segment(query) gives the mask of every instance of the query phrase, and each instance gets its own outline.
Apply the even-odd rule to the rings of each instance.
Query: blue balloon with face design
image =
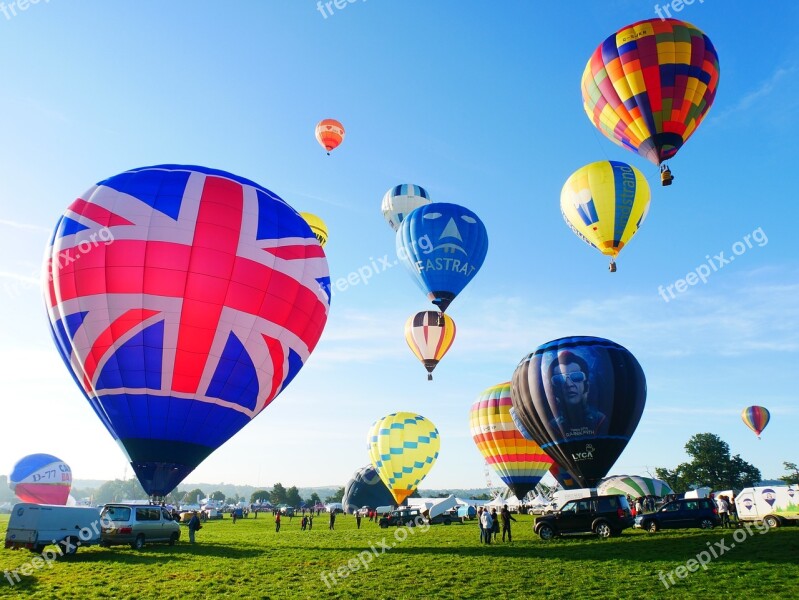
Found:
[[[413,278],[431,302],[444,312],[452,301],[474,277],[484,262],[488,247],[488,238],[485,226],[475,213],[460,205],[448,203],[433,203],[415,209],[403,220],[397,232],[396,242],[398,255],[410,272]]]

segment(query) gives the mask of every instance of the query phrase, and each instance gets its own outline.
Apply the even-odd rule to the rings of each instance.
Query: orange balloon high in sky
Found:
[[[333,149],[340,145],[345,135],[345,131],[342,124],[338,121],[334,119],[324,119],[316,125],[315,134],[316,138],[320,145],[326,149],[328,156]]]

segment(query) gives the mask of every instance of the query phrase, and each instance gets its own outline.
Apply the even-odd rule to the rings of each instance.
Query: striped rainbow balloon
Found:
[[[542,477],[548,472],[554,461],[540,447],[536,442],[524,438],[515,426],[510,413],[512,404],[510,381],[489,388],[481,393],[471,407],[470,416],[470,427],[473,440],[486,461],[520,500],[537,485]]]
[[[761,406],[754,405],[743,409],[741,417],[746,426],[756,434],[759,440],[760,439],[760,435],[767,425],[770,419],[770,414],[768,410]]]

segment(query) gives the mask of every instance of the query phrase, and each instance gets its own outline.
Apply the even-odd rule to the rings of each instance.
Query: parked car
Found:
[[[391,511],[388,515],[381,518],[378,523],[381,528],[386,528],[390,526],[413,526],[426,523],[425,518],[419,509],[413,509],[405,508],[403,509]]]
[[[608,495],[606,496],[592,496],[567,502],[562,508],[554,513],[537,517],[534,526],[534,533],[538,534],[543,540],[549,540],[556,536],[563,534],[593,532],[603,539],[618,534],[623,530],[632,526],[634,522],[627,499],[622,495]]]
[[[128,544],[135,549],[141,549],[146,543],[155,542],[165,542],[172,546],[180,539],[180,525],[172,519],[171,514],[161,506],[153,505],[105,504],[101,513],[103,524],[101,535],[101,545],[106,547],[114,545]]]
[[[699,527],[707,530],[721,524],[721,521],[714,501],[709,498],[684,498],[667,503],[655,512],[636,516],[634,525],[655,534],[659,529],[674,528],[686,528]]]

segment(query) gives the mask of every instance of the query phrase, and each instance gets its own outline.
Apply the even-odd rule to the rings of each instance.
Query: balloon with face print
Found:
[[[402,222],[397,232],[396,242],[398,255],[408,269],[413,278],[431,302],[444,312],[452,301],[474,277],[484,262],[488,246],[488,238],[485,226],[475,213],[462,206],[449,203],[435,203],[416,208]]]
[[[627,349],[607,339],[581,336],[559,339],[543,344],[519,363],[512,377],[511,393],[515,414],[527,432],[560,466],[571,474],[580,487],[595,487],[597,482],[607,474],[629,441],[642,415],[646,399],[646,382],[640,364]]]

